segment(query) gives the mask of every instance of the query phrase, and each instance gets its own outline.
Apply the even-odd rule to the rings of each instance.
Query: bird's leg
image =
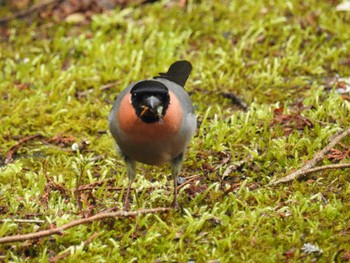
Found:
[[[174,197],[172,205],[175,208],[179,208],[179,205],[177,199],[177,183],[178,175],[181,169],[181,166],[183,158],[183,153],[182,153],[176,157],[172,160],[172,175],[174,182]]]
[[[124,203],[124,209],[125,211],[129,211],[130,207],[130,203],[129,198],[132,182],[133,182],[136,174],[136,166],[135,161],[131,159],[127,156],[124,156],[124,158],[127,168],[127,172],[129,181]]]

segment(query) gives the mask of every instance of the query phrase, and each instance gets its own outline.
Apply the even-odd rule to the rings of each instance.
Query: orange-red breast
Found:
[[[109,116],[109,128],[126,163],[129,182],[125,199],[125,209],[129,210],[129,198],[130,188],[136,173],[135,166],[135,162],[138,162],[151,165],[159,165],[170,162],[172,166],[172,174],[174,181],[174,195],[173,206],[177,208],[177,178],[180,171],[185,149],[196,131],[196,119],[192,103],[188,94],[185,90],[184,86],[192,69],[191,64],[186,60],[174,62],[170,67],[167,73],[162,73],[150,80],[144,80],[133,83],[123,90],[117,98]]]

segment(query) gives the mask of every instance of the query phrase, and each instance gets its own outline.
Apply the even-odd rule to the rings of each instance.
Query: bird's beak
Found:
[[[160,115],[159,112],[160,110],[162,112],[163,109],[162,102],[161,100],[154,96],[149,96],[143,100],[143,104],[142,105],[143,111],[141,112],[141,116],[142,116],[147,113],[146,112],[150,111],[158,115]]]
[[[162,101],[156,97],[154,96],[150,96],[146,98],[145,98],[143,102],[143,105],[147,107],[151,110],[155,112],[157,111],[157,107],[162,104]]]

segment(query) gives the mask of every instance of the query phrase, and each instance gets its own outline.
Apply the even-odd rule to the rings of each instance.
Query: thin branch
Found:
[[[114,191],[116,192],[121,191],[126,188],[124,187],[111,187],[107,186],[102,190],[107,191]],[[87,191],[91,191],[96,189],[96,187],[89,186],[87,187],[85,186],[80,189],[77,190],[80,192]],[[134,188],[131,188],[131,190],[134,190]]]
[[[48,6],[57,2],[58,3],[62,1],[63,0],[49,0],[44,2],[36,4],[25,10],[14,13],[14,14],[0,19],[0,25],[5,24],[10,21],[17,18],[22,18],[47,7]]]
[[[199,178],[201,176],[199,175],[196,175],[186,178],[189,179],[177,187],[177,191],[178,191],[186,185],[195,180]]]
[[[100,181],[95,182],[88,184],[79,186],[78,191],[90,191],[95,189],[100,186],[101,186],[106,183],[108,183],[107,184],[115,181],[115,178],[109,178],[111,179],[107,179]],[[197,179],[201,176],[199,175],[192,175],[194,176],[186,177],[186,181],[180,185],[179,185],[177,189],[179,190],[184,187],[184,186]],[[104,190],[109,191],[121,191],[126,188],[124,187],[118,187],[106,186],[104,189]],[[152,190],[156,189],[159,187],[152,186],[150,187],[145,187],[142,189]],[[132,187],[131,190],[132,190],[136,189]],[[78,190],[74,189],[72,190],[76,191]],[[166,186],[165,189],[168,189]]]
[[[305,171],[302,175],[303,176],[311,173],[320,171],[324,170],[337,169],[343,169],[350,168],[350,163],[342,163],[340,164],[334,164],[321,166],[313,168],[310,169]]]
[[[276,184],[288,182],[298,178],[306,174],[317,171],[318,167],[316,170],[312,170],[318,163],[322,161],[327,153],[346,136],[350,135],[350,128],[349,128],[344,131],[338,133],[330,139],[330,143],[320,151],[314,155],[314,156],[311,160],[307,161],[305,165],[303,167],[296,171],[278,180],[271,183],[272,185],[276,185]]]
[[[0,222],[4,223],[6,222],[23,223],[34,223],[39,224],[47,222],[45,220],[33,219],[0,219]]]
[[[83,224],[89,223],[100,220],[108,218],[132,217],[143,214],[151,214],[163,212],[167,212],[171,210],[171,208],[156,208],[154,209],[146,209],[135,211],[128,212],[126,211],[111,212],[109,213],[102,212],[88,218],[77,219],[70,222],[61,226],[50,229],[32,233],[20,235],[11,236],[7,236],[0,238],[0,244],[8,243],[13,242],[17,242],[35,239],[41,238],[57,234],[63,234],[63,231],[70,228]]]
[[[107,179],[91,183],[84,185],[80,185],[77,190],[79,191],[90,190],[96,188],[94,187],[103,186],[101,185],[115,182],[116,179],[114,178],[111,178]]]
[[[44,137],[40,134],[35,134],[37,135],[32,135],[25,137],[18,141],[15,145],[10,148],[6,155],[5,164],[8,164],[12,162],[13,160],[13,155],[18,151],[21,146],[27,142],[35,139],[40,137],[40,138]]]
[[[114,82],[108,83],[104,85],[103,84],[100,88],[101,91],[105,91],[110,89],[119,84],[120,84],[120,81],[116,81]]]

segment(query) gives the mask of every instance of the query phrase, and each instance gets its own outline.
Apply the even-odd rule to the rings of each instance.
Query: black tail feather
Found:
[[[159,76],[153,77],[156,78],[164,78],[174,82],[183,87],[184,87],[185,84],[192,70],[192,66],[191,63],[185,60],[181,60],[183,61],[177,61],[171,65],[167,73],[159,73]]]

